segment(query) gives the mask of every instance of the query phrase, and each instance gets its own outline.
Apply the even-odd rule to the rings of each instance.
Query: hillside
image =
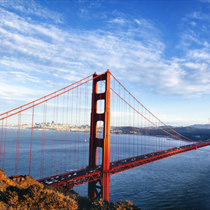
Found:
[[[59,209],[72,210],[77,209],[82,210],[89,209],[93,210],[98,209],[134,209],[139,209],[132,202],[128,201],[122,201],[115,203],[107,202],[102,199],[96,201],[91,201],[87,198],[79,195],[73,191],[68,191],[64,188],[60,186],[56,187],[45,186],[41,184],[35,180],[30,176],[23,176],[19,178],[12,177],[8,178],[2,170],[0,170],[0,210],[24,210],[29,209],[33,210],[42,209],[50,209],[48,210]]]
[[[110,132],[113,134],[134,134],[138,135],[155,136],[159,135],[157,136],[169,137],[170,139],[170,135],[165,132],[172,133],[178,137],[180,136],[178,134],[174,134],[169,128],[170,127],[171,128],[180,134],[192,140],[197,141],[204,141],[210,139],[210,129],[207,129],[205,126],[201,128],[193,126],[183,127],[174,127],[170,126],[166,127],[167,126],[163,126],[159,127],[163,130],[158,129],[158,130],[154,127],[136,127],[126,126],[122,127],[112,127]]]

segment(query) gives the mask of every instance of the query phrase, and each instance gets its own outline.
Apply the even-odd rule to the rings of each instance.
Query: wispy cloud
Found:
[[[107,24],[103,29],[88,30],[82,29],[64,29],[47,21],[37,21],[29,16],[32,14],[39,16],[48,20],[53,18],[54,12],[47,10],[44,16],[37,11],[45,10],[37,4],[29,10],[23,4],[19,6],[13,3],[11,11],[6,3],[1,5],[0,10],[1,14],[0,25],[0,63],[4,72],[4,78],[12,76],[11,80],[15,82],[14,87],[22,95],[24,91],[21,85],[18,89],[18,81],[22,83],[27,81],[35,84],[39,83],[45,87],[50,84],[58,85],[79,79],[96,71],[100,73],[109,68],[113,74],[120,79],[140,87],[144,85],[158,94],[165,95],[169,95],[173,94],[188,97],[199,96],[210,92],[210,83],[208,73],[210,67],[209,62],[210,53],[208,40],[204,40],[200,39],[192,28],[184,30],[181,35],[180,47],[185,53],[182,59],[176,56],[165,60],[165,43],[161,36],[161,32],[153,22],[144,18],[138,17],[127,16],[121,13],[113,13],[111,17],[106,16]],[[197,13],[188,18],[190,27],[197,27],[196,20],[202,15]],[[1,97],[9,97],[9,92],[15,92],[11,85],[1,93]],[[189,40],[204,48],[187,50],[186,46],[190,45]],[[123,26],[120,30],[116,30],[111,24],[116,24]],[[25,16],[23,16],[18,12],[26,12]],[[57,19],[62,20],[62,16],[56,13],[60,17]]]
[[[116,18],[109,21],[107,22],[111,23],[115,23],[118,24],[123,25],[128,22],[127,20],[120,17],[121,18]]]
[[[0,6],[10,11],[16,11],[20,13],[22,17],[23,16],[34,15],[40,18],[41,18],[53,21],[55,23],[61,23],[63,22],[63,18],[62,15],[54,11],[49,10],[45,7],[42,6],[38,4],[34,1],[27,1],[27,6],[25,1],[18,1],[18,5],[16,1],[11,1],[3,0],[0,2]]]
[[[200,20],[205,20],[209,21],[210,19],[210,15],[202,12],[200,11],[195,11],[187,16],[190,18]]]
[[[11,85],[4,83],[1,82],[0,87],[1,90],[0,95],[2,99],[11,100],[9,99],[16,100],[22,100],[26,101],[34,99],[33,97],[37,97],[44,94],[45,93],[46,95],[46,92],[45,91],[41,91],[28,88],[24,86],[18,85]]]

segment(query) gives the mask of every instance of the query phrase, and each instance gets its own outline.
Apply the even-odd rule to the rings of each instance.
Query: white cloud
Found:
[[[21,72],[9,72],[9,75],[10,73],[12,77],[19,82],[23,83],[27,81],[28,83],[28,81],[36,83],[40,83],[39,78],[37,77],[30,76],[29,74]]]
[[[194,118],[193,116],[190,118],[184,118],[176,115],[172,115],[166,114],[168,115],[162,114],[158,114],[157,112],[156,116],[168,125],[175,126],[180,126],[180,124],[183,126],[187,126],[195,124],[195,122],[198,124],[206,124],[206,119],[198,118]],[[174,119],[173,120],[173,121],[170,120]]]
[[[196,24],[193,20],[190,24],[194,26],[196,26]]]
[[[204,70],[208,68],[208,65],[204,63],[194,63],[188,62],[190,63],[184,63],[185,66],[192,69]]]
[[[128,21],[123,18],[120,17],[113,19],[107,22],[112,23],[116,23],[122,25],[123,25],[128,22]]]
[[[203,60],[207,61],[208,63],[210,59],[210,52],[206,52],[206,50],[194,50],[189,52],[189,56],[191,56],[196,59]]]
[[[139,26],[147,28],[152,29],[156,31],[157,30],[154,26],[153,23],[143,18],[139,19],[134,19],[134,20]]]
[[[69,74],[65,76],[66,75],[62,75],[60,76],[56,74],[53,75],[62,79],[67,80],[72,82],[81,80],[82,79],[84,78],[71,74],[72,75]]]
[[[178,58],[164,59],[165,45],[160,36],[161,33],[152,22],[143,18],[132,18],[117,14],[115,18],[111,18],[108,23],[116,23],[122,26],[129,22],[129,27],[124,30],[117,30],[113,29],[108,31],[105,29],[96,30],[72,29],[63,29],[51,24],[35,21],[1,8],[2,16],[0,20],[0,63],[3,68],[12,70],[4,73],[8,76],[12,74],[17,76],[14,80],[23,82],[28,81],[35,83],[37,81],[41,84],[61,84],[65,82],[78,80],[94,72],[101,73],[108,69],[117,77],[129,82],[138,86],[141,84],[153,89],[157,93],[162,95],[167,94],[178,94],[187,97],[197,96],[208,93],[210,89],[209,77],[208,75],[210,55],[208,49],[204,50],[188,50],[186,54],[182,59]],[[182,34],[182,41],[190,40],[198,44],[205,44],[205,49],[209,46],[208,41],[202,42],[191,29]],[[15,9],[24,12],[26,9],[21,6]],[[34,14],[36,10],[27,10],[29,14]],[[22,95],[22,89],[18,89]],[[3,92],[2,96],[8,92]],[[125,76],[125,73],[130,76]]]
[[[205,20],[209,21],[210,17],[210,15],[202,12],[200,11],[196,11],[192,13],[187,16],[191,18],[193,19],[204,20]]]
[[[28,88],[24,86],[18,85],[11,85],[4,83],[1,82],[0,85],[0,90],[1,88],[0,95],[2,99],[4,99],[11,100],[9,99],[16,100],[27,100],[25,101],[31,100],[34,96],[36,97],[45,94],[47,94],[47,92],[43,91],[35,90]]]
[[[141,25],[142,24],[140,20],[134,19],[135,22],[139,25]]]
[[[22,15],[35,15],[39,17],[41,17],[45,19],[51,20],[55,23],[61,23],[63,22],[63,18],[62,15],[56,12],[48,10],[47,8],[43,8],[42,6],[38,4],[34,1],[18,1],[18,5],[15,1],[11,1],[3,0],[0,2],[0,6],[8,10],[14,10],[18,12],[21,12]]]

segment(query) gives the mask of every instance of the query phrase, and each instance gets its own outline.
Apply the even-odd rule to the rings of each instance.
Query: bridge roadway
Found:
[[[210,145],[210,140],[204,141],[206,142],[192,144],[168,149],[155,152],[142,155],[117,161],[115,161],[110,163],[110,175],[112,175],[140,166],[156,161],[172,156],[193,150],[195,150]],[[55,186],[60,185],[64,186],[68,189],[70,189],[76,186],[101,179],[103,174],[102,171],[102,166],[96,166],[95,169],[89,168],[88,167],[83,169],[64,173],[62,174],[58,174],[53,176],[47,177],[40,179],[36,180],[44,184],[49,185]]]

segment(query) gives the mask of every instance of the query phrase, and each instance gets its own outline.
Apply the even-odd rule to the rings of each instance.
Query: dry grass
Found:
[[[20,181],[16,181],[8,178],[2,170],[0,170],[0,210],[29,210],[45,209],[54,210],[52,209],[72,210],[76,209],[83,210],[89,209],[93,210],[97,209],[98,210],[112,209],[125,210],[129,209],[132,210],[138,209],[132,202],[128,201],[122,201],[115,203],[108,202],[102,199],[96,201],[91,201],[85,197],[80,196],[73,191],[68,191],[63,187],[59,186],[57,187],[45,186],[41,184],[35,180],[30,176],[26,176]]]

